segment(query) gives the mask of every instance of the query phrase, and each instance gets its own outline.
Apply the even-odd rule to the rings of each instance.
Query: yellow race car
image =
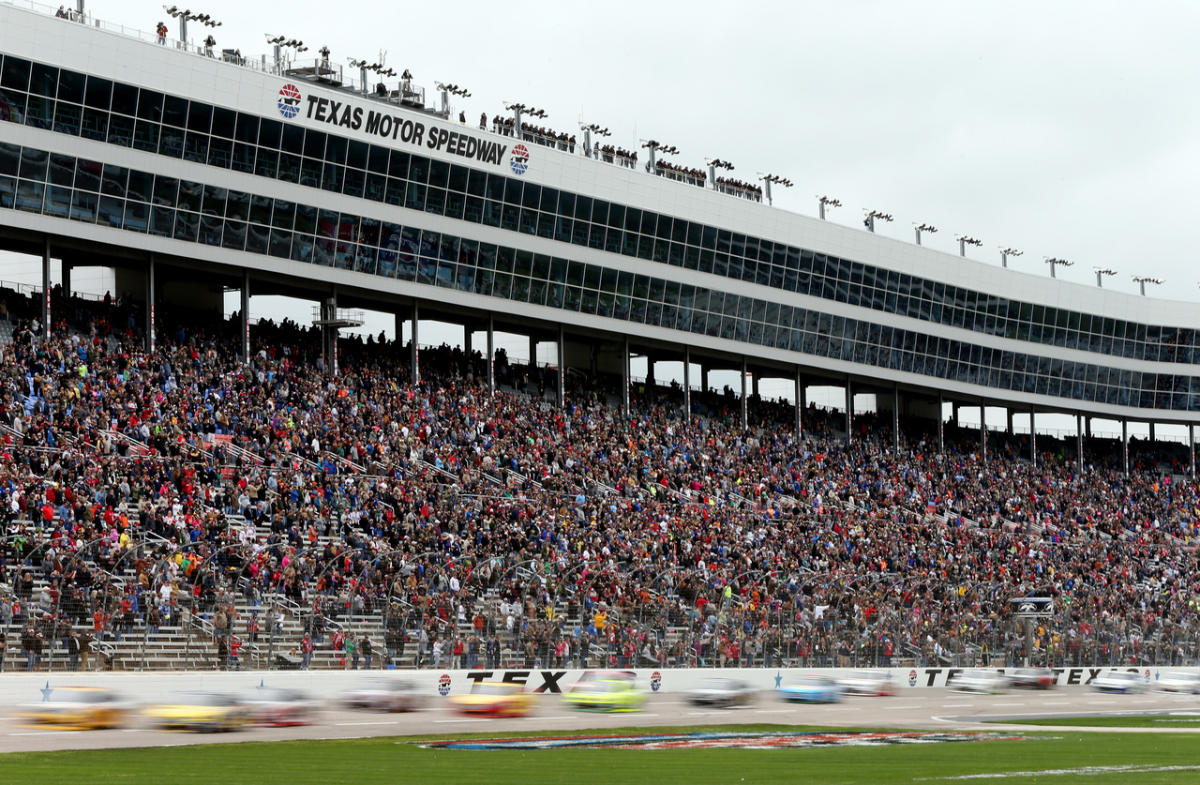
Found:
[[[533,706],[533,696],[523,690],[522,685],[509,682],[478,682],[473,685],[470,693],[452,697],[450,703],[461,713],[494,716],[525,716]]]
[[[563,694],[563,701],[570,707],[581,710],[620,712],[639,711],[646,698],[646,693],[637,687],[633,672],[619,671],[598,672],[590,671],[584,673],[578,682],[567,692]]]
[[[157,728],[171,730],[212,731],[232,731],[246,726],[251,720],[251,710],[233,694],[217,692],[188,692],[178,694],[172,702],[151,707],[145,713],[150,722]]]
[[[107,689],[87,687],[62,687],[47,690],[47,699],[40,703],[22,706],[16,715],[20,718],[40,724],[50,725],[64,729],[83,730],[114,728],[122,726],[128,718],[130,707],[117,694]]]

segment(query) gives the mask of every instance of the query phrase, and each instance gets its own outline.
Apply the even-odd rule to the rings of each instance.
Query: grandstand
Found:
[[[1038,279],[831,224],[546,144],[519,153],[510,135],[454,128],[443,111],[330,82],[330,71],[216,58],[19,8],[0,5],[0,246],[42,256],[43,284],[35,292],[1,287],[0,344],[0,601],[6,668],[355,667],[373,667],[834,665],[1194,663],[1199,656],[1195,538],[1200,515],[1192,428],[1197,416],[1196,317],[1185,305]],[[249,321],[251,295],[284,294],[318,303],[313,325]],[[556,344],[553,366],[513,363],[493,346],[498,328]],[[339,336],[357,308],[395,313],[409,341]],[[71,269],[113,267],[119,296],[85,296],[70,286]],[[1028,635],[1014,620],[1011,598],[1052,596],[1055,612]],[[1129,440],[1128,421],[1187,425],[1188,443]],[[432,319],[465,325],[465,346],[422,347],[420,325]],[[1009,410],[1005,431],[960,427],[958,408],[987,405]],[[1079,428],[1065,439],[1036,434],[1036,412],[1074,415]],[[835,384],[846,392],[838,411],[807,405],[808,387]],[[760,378],[794,381],[791,400],[767,401],[757,391]],[[709,370],[738,369],[741,390],[710,390]],[[655,363],[682,362],[683,384],[656,382]],[[1091,419],[1120,421],[1121,439],[1092,437]],[[224,289],[241,291],[240,313],[222,317]],[[647,379],[631,380],[632,354],[648,358]],[[856,394],[875,394],[877,411],[855,412]],[[1012,413],[1029,415],[1029,435],[1013,433]]]

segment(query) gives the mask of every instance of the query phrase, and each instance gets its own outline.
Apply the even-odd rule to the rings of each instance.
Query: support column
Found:
[[[701,387],[703,393],[707,394],[709,390],[709,369],[701,363],[700,371],[701,377]]]
[[[70,262],[64,259],[61,263],[62,294],[69,299],[72,293],[72,285],[71,280],[72,266]]]
[[[537,348],[538,342],[536,337],[530,334],[529,339],[529,365],[531,370],[537,366]]]
[[[43,246],[42,265],[43,305],[42,311],[43,337],[48,341],[51,336],[51,322],[52,318],[51,307],[51,281],[50,260],[51,246],[49,235],[44,238]]]
[[[743,357],[740,376],[741,396],[741,426],[744,431],[748,426],[748,407],[747,384],[747,359]]]
[[[1083,418],[1081,413],[1077,413],[1076,421],[1077,431],[1077,463],[1081,471],[1084,465],[1083,452]]]
[[[557,401],[559,406],[563,407],[565,403],[565,335],[564,328],[560,325],[558,333],[557,348],[557,363],[558,367],[557,378]]]
[[[493,395],[495,391],[494,350],[494,321],[493,316],[489,314],[488,319],[486,339],[487,365],[487,380],[489,395]]]
[[[846,438],[847,442],[852,441],[853,403],[853,398],[852,383],[848,375],[845,384],[845,404],[846,408],[845,415],[845,425],[847,433]]]
[[[622,357],[621,361],[622,377],[623,381],[622,386],[622,411],[627,415],[630,410],[630,370],[629,341],[627,336],[622,338]]]
[[[1006,408],[1006,434],[1011,437],[1013,430],[1013,413],[1011,408]]]
[[[156,350],[156,315],[155,311],[156,305],[155,299],[156,295],[156,268],[155,259],[152,254],[148,260],[146,283],[146,326],[145,347],[147,352],[153,354]],[[64,294],[66,289],[64,285]],[[64,270],[66,266],[64,262]]]
[[[802,421],[804,406],[804,389],[802,373],[799,367],[797,367],[795,377],[794,399],[795,401],[795,434],[798,442],[803,438],[803,419]]]
[[[1155,422],[1148,422],[1149,436],[1149,440],[1152,446],[1156,439]]]
[[[760,399],[760,375],[756,373],[751,375],[751,395],[757,399]]]
[[[339,329],[337,325],[338,313],[336,289],[321,303],[320,307],[323,354],[329,372],[335,375],[339,373],[338,340]]]
[[[244,364],[250,364],[250,319],[249,315],[250,293],[250,278],[248,269],[244,269],[241,291],[241,319],[242,359]]]
[[[980,409],[981,453],[983,462],[986,463],[988,458],[987,451],[986,409],[985,403],[980,402]]]
[[[1190,468],[1190,476],[1194,479],[1196,475],[1196,455],[1195,444],[1194,425],[1188,424],[1188,431],[1189,458]]]
[[[951,420],[952,424],[956,429],[959,428],[960,423],[959,418],[959,403],[952,403],[952,407]]]
[[[938,397],[937,430],[937,440],[939,453],[944,451],[944,398],[940,393]]]
[[[899,451],[900,445],[899,427],[900,413],[900,392],[898,382],[893,387],[893,444],[894,450]]]
[[[411,343],[410,349],[411,359],[411,382],[414,386],[420,383],[419,355],[419,303],[414,299],[412,307],[411,325],[410,329]]]
[[[690,347],[685,347],[684,351],[683,374],[684,401],[685,415],[685,422],[691,423],[691,392],[690,387],[691,383],[690,368]]]
[[[1035,467],[1037,464],[1036,432],[1035,425],[1035,413],[1032,408],[1029,413],[1030,421],[1030,458],[1031,462]]]
[[[469,363],[472,353],[472,331],[471,326],[468,324],[464,326],[464,336],[463,347],[464,353],[468,359]]]
[[[1089,440],[1092,438],[1091,423],[1091,417],[1084,417],[1084,428],[1085,438]]]
[[[1123,466],[1123,471],[1127,476],[1129,472],[1128,430],[1128,421],[1124,419],[1121,420],[1122,438]]]

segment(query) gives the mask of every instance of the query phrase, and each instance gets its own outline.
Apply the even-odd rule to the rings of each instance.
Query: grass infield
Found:
[[[1014,721],[1014,724],[1037,726],[1073,726],[1127,728],[1144,728],[1169,729],[1173,727],[1182,728],[1200,728],[1200,712],[1193,714],[1178,713],[1146,715],[1113,716],[1046,718]],[[1200,781],[1199,773],[1196,781]]]
[[[1012,773],[986,782],[1085,782],[1090,785],[1200,782],[1200,734],[1134,734],[1060,731],[1028,734],[1034,739],[890,746],[752,750],[734,749],[658,750],[579,749],[518,751],[481,751],[424,749],[412,742],[434,739],[551,734],[449,734],[440,736],[317,741],[268,742],[0,755],[0,780],[7,785],[95,782],[131,784],[242,783],[294,785],[341,783],[365,785],[372,783],[486,783],[490,785],[651,783],[655,785],[699,785],[711,783],[890,783],[980,781],[968,775]],[[773,725],[691,727],[681,730],[713,732],[847,730]],[[680,732],[680,728],[630,728],[578,732],[597,735]]]

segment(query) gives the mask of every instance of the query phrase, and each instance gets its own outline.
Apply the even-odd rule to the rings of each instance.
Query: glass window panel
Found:
[[[23,180],[18,180],[15,200],[16,209],[37,213],[42,212],[42,207],[45,185],[42,183]],[[98,197],[90,196],[93,202]]]
[[[41,64],[35,63],[32,65],[29,92],[34,95],[50,98],[55,98],[59,74],[58,68]]]
[[[81,134],[84,138],[103,142],[107,140],[108,112],[88,108],[83,110]]]
[[[166,237],[171,237],[174,221],[174,215],[175,211],[169,208],[156,206],[151,208],[151,215],[149,232],[154,235]]]
[[[296,207],[294,228],[296,232],[306,234],[315,234],[317,223],[317,208],[309,205],[298,204]]]
[[[260,118],[246,113],[237,113],[236,118],[234,138],[237,141],[252,145],[258,142]]]
[[[73,135],[79,135],[82,122],[82,108],[71,104],[65,103],[60,100],[56,103],[53,130],[58,133]]]
[[[260,146],[257,149],[255,156],[254,171],[256,175],[273,179],[281,176],[278,165],[280,154],[271,149]]]
[[[0,85],[21,91],[27,90],[29,85],[31,65],[29,61],[11,56],[4,57],[3,67],[0,77]]]
[[[107,225],[114,228],[120,228],[122,223],[124,210],[124,200],[106,196],[100,198],[98,217],[99,223]]]
[[[227,139],[234,139],[235,123],[237,113],[232,110],[221,107],[215,107],[212,112],[211,135],[221,137]]]
[[[259,124],[258,143],[260,147],[271,149],[280,149],[282,142],[283,125],[280,121],[267,119],[260,119]]]
[[[95,222],[99,197],[97,195],[76,190],[73,194],[71,213],[71,219],[89,223]]]
[[[85,91],[84,102],[87,107],[104,111],[109,111],[111,104],[113,86],[110,80],[94,76],[88,76]]]
[[[21,156],[21,149],[18,145],[4,142],[0,142],[0,175],[15,175],[18,173]],[[71,167],[73,175],[73,163]]]
[[[31,148],[24,148],[21,153],[21,159],[19,175],[23,178],[42,181],[47,180],[48,152]]]
[[[65,69],[60,71],[57,96],[60,101],[66,101],[82,105],[86,78],[83,74]]]
[[[230,168],[232,156],[232,149],[233,143],[228,139],[216,137],[211,137],[209,141],[208,160],[208,165],[223,168]]]
[[[184,149],[184,159],[199,163],[206,163],[208,149],[209,137],[205,134],[190,131],[186,133]]]
[[[39,128],[52,128],[54,120],[54,99],[30,95],[26,111],[25,121],[28,126]]]
[[[124,197],[128,179],[128,169],[108,164],[104,164],[102,172],[102,178],[101,189],[102,193],[111,196]]]
[[[113,114],[110,118],[107,140],[109,144],[114,144],[127,147],[131,146],[133,141],[135,124],[136,120],[122,115]]]
[[[155,204],[171,207],[175,207],[179,188],[179,181],[175,178],[167,177],[160,175],[155,177],[153,200]]]
[[[160,124],[142,120],[138,120],[135,129],[135,133],[133,145],[135,149],[153,153],[157,152],[159,148],[159,144]]]
[[[198,102],[191,102],[189,109],[187,123],[187,130],[195,132],[207,134],[211,131],[213,110],[211,106]]]
[[[63,187],[51,186],[46,189],[44,209],[45,214],[68,219],[72,200],[72,192],[69,188]]]

